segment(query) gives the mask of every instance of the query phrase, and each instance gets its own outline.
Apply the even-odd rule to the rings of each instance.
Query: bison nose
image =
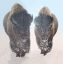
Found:
[[[49,40],[42,40],[42,42],[47,42]]]
[[[47,40],[42,40],[43,43],[47,43],[48,42],[48,38]]]

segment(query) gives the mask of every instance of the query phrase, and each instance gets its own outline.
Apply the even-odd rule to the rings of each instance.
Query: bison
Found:
[[[55,15],[50,12],[49,8],[45,6],[46,7],[43,7],[40,11],[38,15],[35,19],[34,21],[35,25],[35,31],[36,41],[40,50],[41,50],[41,54],[45,55],[49,52],[51,51],[53,42],[52,43],[53,39],[53,38],[57,31],[58,27],[58,21]]]
[[[29,14],[28,13],[19,3],[17,3],[13,5],[10,12],[7,13],[4,18],[3,23],[4,29],[6,33],[9,37],[10,41],[10,45],[11,49],[15,54],[16,52],[16,57],[24,57],[27,52],[28,54],[30,47],[30,26],[33,19],[33,18],[34,17]]]

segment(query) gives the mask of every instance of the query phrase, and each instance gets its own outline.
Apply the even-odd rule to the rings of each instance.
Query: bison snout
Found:
[[[47,42],[49,40],[42,40],[42,42]]]
[[[41,40],[40,45],[40,46],[44,47],[48,46],[48,40]]]

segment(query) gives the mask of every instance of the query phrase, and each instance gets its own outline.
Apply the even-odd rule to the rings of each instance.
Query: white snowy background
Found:
[[[0,64],[63,64],[63,0],[1,0],[0,3]],[[53,42],[53,46],[51,52],[50,52],[45,56],[44,57],[41,53],[40,55],[40,50],[38,49],[38,45],[37,47],[35,36],[34,33],[34,20],[32,23],[30,27],[30,31],[31,37],[30,35],[31,42],[30,53],[28,54],[26,54],[26,56],[22,58],[20,57],[21,58],[15,57],[15,53],[12,52],[9,45],[9,39],[4,30],[3,25],[3,19],[6,13],[10,11],[12,7],[15,3],[20,3],[28,12],[28,13],[32,14],[35,19],[35,16],[37,16],[39,11],[40,11],[41,8],[45,6],[49,7],[50,11],[55,14],[58,20],[59,26],[58,25],[58,30],[55,36],[54,37]]]

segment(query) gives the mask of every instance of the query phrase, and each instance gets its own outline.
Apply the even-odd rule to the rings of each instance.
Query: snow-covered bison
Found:
[[[52,44],[52,42],[53,38],[57,31],[58,26],[58,22],[56,16],[50,12],[49,8],[47,7],[43,7],[40,11],[38,15],[35,19],[34,21],[35,25],[35,31],[36,39],[38,46],[41,50],[41,54],[47,55],[45,54],[49,52],[50,52],[50,51],[52,47],[53,42]]]
[[[10,41],[10,46],[13,52],[15,52],[17,57],[18,57],[22,56],[21,57],[25,56],[25,54],[29,52],[30,46],[30,26],[33,19],[33,17],[29,14],[27,12],[20,4],[17,3],[13,5],[10,12],[7,13],[4,18],[3,23],[3,24],[5,31],[9,37]]]

